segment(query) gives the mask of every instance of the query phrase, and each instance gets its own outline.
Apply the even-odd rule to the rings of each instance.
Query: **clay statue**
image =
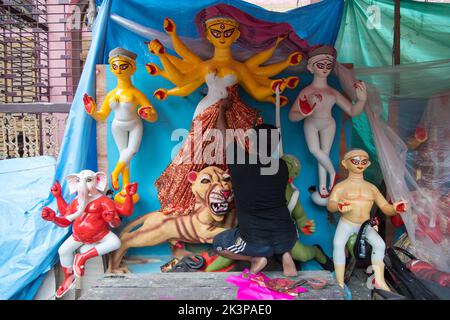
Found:
[[[314,220],[309,220],[301,204],[299,197],[299,191],[293,183],[293,180],[299,175],[301,167],[299,160],[295,157],[291,155],[284,155],[282,158],[287,164],[289,172],[289,181],[286,188],[286,199],[289,209],[299,231],[306,235],[312,235],[316,230],[316,226]],[[314,259],[326,270],[333,271],[334,269],[331,259],[326,255],[320,245],[308,246],[302,244],[299,239],[292,249],[291,252],[293,259],[300,262],[306,262]]]
[[[213,164],[226,171],[225,159],[204,159],[204,150],[211,142],[194,143],[194,127],[199,126],[197,132],[205,137],[209,129],[214,129],[219,112],[219,104],[222,99],[229,98],[232,104],[226,115],[226,128],[247,130],[262,122],[257,110],[250,107],[241,100],[238,89],[239,85],[256,100],[275,103],[274,95],[278,86],[280,93],[287,88],[295,88],[299,81],[298,77],[291,77],[280,79],[270,79],[288,67],[300,63],[302,56],[302,48],[307,47],[307,43],[296,36],[291,27],[284,23],[274,23],[256,19],[234,7],[224,4],[219,4],[204,9],[197,14],[195,21],[201,36],[206,38],[214,48],[212,59],[204,60],[190,50],[178,35],[176,23],[167,18],[164,22],[164,29],[170,37],[174,48],[179,57],[169,54],[164,46],[155,38],[148,45],[150,52],[159,58],[163,68],[153,63],[147,64],[147,71],[154,76],[161,76],[177,86],[169,90],[159,89],[155,91],[154,96],[159,99],[165,99],[169,96],[188,96],[205,83],[208,88],[207,95],[197,105],[188,138],[184,142],[177,155],[155,182],[162,211],[181,215],[188,214],[192,211],[195,200],[190,190],[190,186],[184,177],[191,171],[201,171],[205,166]],[[282,42],[293,52],[288,58],[280,62],[262,65],[268,61]],[[238,43],[247,51],[254,54],[243,63],[233,57],[233,43]],[[281,96],[281,104],[287,104],[287,97]]]
[[[93,98],[85,94],[84,101],[86,112],[96,120],[101,121],[106,120],[112,109],[114,112],[114,118],[111,125],[113,137],[119,151],[119,159],[114,169],[111,174],[111,181],[112,185],[115,190],[119,190],[119,175],[122,175],[122,190],[115,197],[115,201],[122,203],[124,202],[126,195],[125,187],[130,183],[130,161],[138,151],[140,146],[143,132],[143,126],[141,118],[149,122],[153,122],[157,121],[157,113],[145,95],[131,83],[131,76],[136,72],[136,54],[122,48],[116,48],[109,53],[109,58],[110,70],[118,78],[117,87],[108,93],[100,109],[98,109]],[[138,201],[139,197],[136,193],[133,198],[135,203]]]
[[[339,92],[328,85],[327,79],[335,65],[337,53],[333,47],[324,45],[318,45],[310,49],[307,67],[310,72],[314,75],[312,83],[301,90],[289,113],[289,117],[290,121],[297,122],[304,119],[304,133],[307,144],[310,151],[318,161],[319,184],[318,195],[322,198],[327,198],[336,182],[336,172],[332,163],[329,155],[335,135],[336,125],[334,118],[332,116],[332,108],[336,104],[350,116],[354,117],[362,112],[367,99],[367,92],[365,84],[361,81],[355,83],[357,102],[354,104],[345,97]],[[329,186],[327,189],[327,173],[329,177]]]
[[[191,172],[186,178],[191,184],[191,188],[196,200],[193,212],[189,215],[171,215],[158,211],[146,214],[127,225],[120,235],[121,247],[110,256],[109,265],[109,272],[116,273],[128,272],[127,267],[120,267],[121,260],[128,249],[134,247],[154,246],[166,242],[174,243],[178,241],[186,243],[211,243],[215,235],[235,225],[235,217],[233,205],[233,193],[230,175],[217,167],[211,166],[199,172]]]
[[[125,189],[126,195],[123,205],[116,203],[104,194],[107,183],[106,175],[100,171],[96,173],[90,170],[84,170],[77,174],[73,174],[66,176],[71,194],[77,193],[77,197],[69,204],[64,200],[59,182],[55,183],[51,190],[52,195],[56,198],[59,212],[61,216],[57,216],[55,211],[48,207],[44,207],[41,214],[42,218],[64,228],[72,225],[72,234],[59,248],[60,263],[65,277],[63,282],[56,291],[55,298],[60,298],[69,291],[74,284],[76,278],[84,275],[86,261],[94,257],[103,255],[120,248],[120,239],[109,229],[120,226],[120,216],[131,216],[133,212],[133,197],[137,190],[137,183],[129,183]],[[73,255],[78,248],[80,253]]]
[[[355,149],[346,153],[341,163],[348,170],[349,174],[346,179],[336,184],[329,197],[327,208],[330,212],[339,212],[341,215],[336,231],[333,243],[333,260],[335,268],[337,283],[344,288],[345,260],[345,247],[348,240],[352,234],[358,233],[363,224],[370,220],[370,212],[374,203],[377,205],[386,216],[393,216],[399,213],[404,213],[407,209],[407,205],[406,201],[401,200],[391,205],[374,185],[364,180],[363,173],[370,164],[368,153],[360,149]],[[371,260],[375,275],[375,286],[385,290],[389,290],[384,278],[384,266],[385,244],[383,240],[372,225],[368,225],[365,234],[365,239],[372,247]]]

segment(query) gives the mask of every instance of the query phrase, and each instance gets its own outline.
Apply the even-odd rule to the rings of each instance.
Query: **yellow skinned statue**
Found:
[[[191,171],[199,172],[207,166],[213,164],[223,170],[228,169],[224,160],[204,158],[197,161],[196,155],[203,155],[210,142],[204,140],[202,144],[195,142],[195,128],[199,128],[199,133],[205,135],[211,129],[215,128],[219,114],[220,100],[228,98],[232,106],[226,111],[226,125],[228,129],[247,130],[262,122],[257,110],[246,105],[239,97],[238,84],[258,101],[275,102],[274,92],[278,87],[280,94],[286,88],[295,88],[299,81],[298,77],[288,77],[284,79],[269,79],[290,66],[298,64],[302,58],[302,52],[306,52],[309,44],[297,36],[290,25],[283,23],[274,23],[256,19],[234,7],[222,3],[201,10],[196,16],[195,20],[199,33],[211,43],[214,49],[212,58],[204,60],[190,50],[177,34],[176,24],[170,19],[164,19],[164,29],[169,35],[175,51],[180,57],[167,53],[165,48],[157,39],[148,43],[149,50],[161,60],[162,68],[152,63],[147,64],[147,71],[154,76],[160,75],[177,86],[169,90],[157,89],[153,95],[160,100],[165,99],[169,96],[186,96],[192,93],[205,83],[208,89],[207,94],[198,104],[195,110],[190,132],[176,156],[155,182],[162,211],[167,214],[186,215],[192,212],[196,202],[184,177]],[[291,53],[288,58],[276,63],[260,66],[270,59],[279,45],[288,48]],[[232,46],[235,42],[247,52],[256,53],[244,62],[237,61],[232,54]],[[280,104],[284,105],[289,101],[281,95]]]
[[[278,86],[281,94],[286,87],[292,89],[296,87],[299,81],[299,77],[289,77],[285,79],[269,79],[288,67],[300,63],[303,55],[299,52],[294,52],[285,61],[264,66],[260,66],[271,58],[278,45],[285,39],[284,35],[279,36],[272,47],[256,54],[244,62],[239,62],[232,57],[231,45],[240,37],[239,22],[229,18],[217,18],[210,19],[205,22],[206,31],[205,37],[214,47],[214,56],[208,60],[203,60],[188,48],[177,35],[175,23],[170,19],[166,18],[164,22],[164,29],[170,37],[176,52],[182,59],[168,54],[162,44],[156,39],[148,43],[149,51],[160,58],[164,71],[155,64],[147,63],[147,70],[152,75],[161,75],[177,86],[171,90],[159,89],[155,91],[154,96],[161,100],[165,99],[169,96],[188,96],[206,82],[207,75],[215,72],[220,79],[230,75],[236,77],[238,83],[255,99],[259,101],[275,103],[275,91]],[[281,96],[280,102],[283,107],[288,101],[287,97]]]
[[[342,161],[342,165],[349,171],[348,177],[344,180],[338,183],[333,189],[328,200],[327,209],[331,212],[339,212],[341,216],[338,224],[333,242],[333,259],[337,283],[344,288],[345,259],[345,245],[352,234],[358,233],[364,222],[370,219],[370,212],[374,203],[377,205],[386,216],[393,216],[397,214],[406,212],[408,204],[404,201],[400,201],[390,204],[379,191],[376,186],[364,180],[363,173],[370,164],[369,155],[363,150],[357,148],[346,153]],[[385,251],[385,243],[376,230],[375,226],[369,226],[366,230],[364,238],[372,245],[372,253],[371,260],[375,275],[375,287],[390,291],[384,279],[384,264],[383,260]]]
[[[114,169],[111,174],[111,179],[112,185],[115,190],[119,190],[119,175],[122,175],[122,190],[115,197],[115,202],[124,203],[126,194],[125,188],[130,182],[130,161],[139,149],[142,138],[143,130],[143,126],[141,118],[149,122],[153,122],[157,121],[158,116],[156,111],[143,93],[133,86],[131,79],[136,70],[136,54],[120,47],[110,51],[109,58],[110,70],[117,78],[117,86],[107,94],[101,108],[98,110],[94,99],[86,94],[83,99],[86,112],[97,121],[105,121],[113,109],[114,117],[111,127],[114,140],[119,150],[119,159]],[[139,197],[136,193],[133,198],[134,203],[139,200]]]

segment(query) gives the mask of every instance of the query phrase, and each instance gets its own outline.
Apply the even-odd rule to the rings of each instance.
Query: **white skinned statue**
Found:
[[[318,161],[319,184],[318,193],[321,198],[327,198],[336,182],[336,172],[329,155],[335,135],[336,127],[336,123],[332,115],[332,108],[336,104],[350,116],[354,117],[362,112],[367,99],[367,93],[366,86],[361,80],[353,84],[356,90],[357,102],[353,104],[337,90],[329,86],[327,81],[328,77],[334,68],[336,63],[336,50],[331,46],[321,45],[310,48],[307,68],[313,75],[313,79],[312,83],[301,90],[289,113],[289,119],[293,122],[297,122],[304,119],[304,132],[307,145],[310,151]],[[327,173],[329,177],[329,186],[327,189]]]

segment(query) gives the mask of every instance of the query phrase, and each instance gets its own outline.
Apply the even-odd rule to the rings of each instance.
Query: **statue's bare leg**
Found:
[[[128,131],[120,127],[120,122],[113,121],[111,128],[112,133],[120,156],[127,147],[128,141]],[[119,183],[118,179],[119,175],[125,167],[126,165],[121,159],[119,155],[119,160],[111,174],[111,182],[114,189],[119,189]]]
[[[308,147],[310,151],[320,164],[324,167],[326,171],[335,175],[335,171],[332,163],[327,153],[322,150],[321,147],[319,137],[319,131],[316,125],[316,119],[306,119],[304,123],[304,129],[305,137]],[[324,180],[319,180],[319,193],[322,195],[327,195],[328,193],[326,186],[326,175]],[[334,138],[334,134],[331,139],[331,143]]]
[[[335,121],[330,121],[329,125],[326,128],[319,131],[320,141],[322,151],[327,155],[330,162],[331,160],[329,156],[334,139],[335,135],[336,127]],[[332,167],[332,170],[328,172],[330,178],[329,191],[334,186],[336,174],[334,167]],[[326,181],[326,175],[327,171],[319,162],[319,181]]]
[[[129,170],[130,162],[139,149],[141,143],[143,131],[143,126],[141,121],[135,121],[131,127],[128,123],[129,131],[123,130],[117,130],[115,135],[113,130],[114,137],[118,146],[121,145],[119,160],[118,164],[111,175],[113,180],[118,178],[119,173],[122,174],[122,190],[115,198],[116,202],[123,203],[125,200],[125,191],[124,189],[127,183],[128,184],[130,179],[129,174]],[[139,197],[136,193],[133,197],[133,201],[137,203]],[[112,181],[114,189],[116,186],[114,185],[115,181]],[[116,135],[117,134],[118,138],[116,141]],[[123,136],[122,132],[126,133]],[[118,180],[117,185],[118,187]]]

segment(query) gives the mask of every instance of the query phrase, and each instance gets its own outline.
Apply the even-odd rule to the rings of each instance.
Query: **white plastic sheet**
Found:
[[[442,271],[450,272],[450,215],[449,211],[450,195],[450,60],[413,64],[396,67],[361,69],[352,72],[339,65],[336,71],[343,88],[350,97],[354,97],[353,83],[356,77],[367,82],[369,89],[369,98],[365,110],[372,132],[377,154],[389,196],[392,202],[403,199],[409,202],[409,211],[401,215],[412,244],[412,249],[418,257],[433,264]]]

